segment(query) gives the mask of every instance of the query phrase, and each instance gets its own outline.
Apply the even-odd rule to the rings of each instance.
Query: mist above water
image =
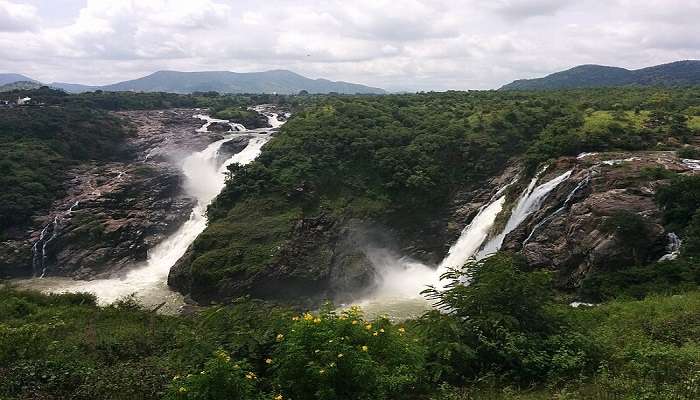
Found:
[[[451,269],[461,268],[469,259],[481,259],[499,250],[506,235],[515,229],[533,213],[540,209],[548,195],[571,175],[572,171],[568,171],[548,181],[538,185],[542,169],[530,182],[518,199],[503,229],[494,236],[493,228],[497,217],[502,211],[506,201],[505,191],[514,181],[500,188],[490,201],[482,207],[474,218],[463,230],[458,239],[449,250],[447,255],[437,267],[429,266],[409,258],[399,256],[385,249],[370,249],[365,252],[377,274],[377,289],[363,301],[357,302],[372,316],[386,314],[398,319],[416,317],[432,307],[429,301],[420,293],[430,286],[440,289],[447,283],[440,280],[440,276]]]

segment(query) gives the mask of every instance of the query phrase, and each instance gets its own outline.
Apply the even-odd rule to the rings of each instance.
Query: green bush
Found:
[[[208,360],[200,373],[191,374],[184,377],[175,376],[164,399],[181,400],[253,400],[260,397],[256,388],[257,376],[247,363],[232,361],[230,356],[224,350],[218,350],[212,359]]]
[[[470,261],[462,269],[450,271],[442,277],[448,281],[445,290],[429,289],[427,293],[444,312],[430,311],[421,320],[419,325],[430,350],[429,359],[433,373],[433,380],[460,383],[488,376],[498,376],[500,380],[512,380],[519,383],[531,384],[548,380],[556,381],[578,375],[590,368],[595,359],[596,349],[592,340],[579,332],[566,313],[554,306],[554,293],[548,272],[526,272],[523,260],[513,255],[500,253],[479,261]]]
[[[317,316],[307,313],[295,320],[288,332],[278,334],[278,344],[268,361],[272,380],[286,398],[301,399],[398,399],[415,391],[418,384],[418,377],[423,367],[423,349],[406,333],[404,328],[390,323],[386,318],[367,322],[359,309],[353,308],[339,313],[326,310]]]

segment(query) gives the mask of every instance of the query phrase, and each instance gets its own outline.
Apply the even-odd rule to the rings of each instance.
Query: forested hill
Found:
[[[700,85],[700,60],[686,60],[634,70],[615,67],[596,65],[581,65],[565,71],[554,73],[542,78],[517,80],[504,86],[499,90],[535,90],[606,87],[631,86],[691,86]]]
[[[114,91],[159,92],[186,93],[214,91],[224,93],[268,93],[295,94],[303,90],[312,93],[377,94],[385,93],[382,89],[346,82],[323,79],[311,79],[287,70],[273,70],[261,72],[241,73],[226,71],[182,72],[176,71],[159,71],[144,77],[103,86],[88,86],[64,83],[54,83],[50,85],[74,93],[97,90]]]
[[[382,96],[346,96],[322,97],[298,111],[281,129],[280,135],[267,144],[257,161],[241,168],[234,166],[226,187],[209,208],[209,226],[196,240],[191,251],[171,272],[169,285],[204,303],[250,294],[259,298],[292,301],[325,298],[363,286],[371,271],[362,254],[349,252],[344,237],[369,225],[372,231],[389,232],[399,243],[397,248],[410,249],[410,256],[433,264],[441,260],[451,240],[449,210],[465,199],[517,157],[531,171],[547,159],[600,151],[675,150],[690,139],[698,124],[697,89],[674,90],[625,88],[533,93],[509,92],[456,92]]]

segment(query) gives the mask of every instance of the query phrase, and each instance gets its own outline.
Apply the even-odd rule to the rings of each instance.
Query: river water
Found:
[[[185,179],[185,192],[197,200],[188,220],[173,233],[151,250],[145,263],[117,277],[84,281],[61,277],[36,278],[14,281],[17,286],[48,292],[90,292],[96,295],[100,304],[108,304],[126,296],[132,295],[147,307],[166,303],[160,310],[166,312],[176,312],[183,303],[181,295],[169,289],[167,279],[170,269],[184,254],[189,246],[207,226],[206,209],[210,202],[218,195],[225,185],[225,174],[228,165],[235,163],[244,165],[250,163],[260,154],[262,146],[271,139],[267,129],[247,130],[242,125],[232,124],[233,130],[238,132],[211,144],[202,151],[193,153],[183,161],[182,168]],[[248,146],[222,163],[217,154],[222,144],[240,135],[251,135]],[[200,115],[194,117],[205,120],[205,124],[196,131],[203,133],[212,122],[227,122]],[[266,112],[269,121],[273,128],[281,126],[282,122],[277,120],[277,114]]]

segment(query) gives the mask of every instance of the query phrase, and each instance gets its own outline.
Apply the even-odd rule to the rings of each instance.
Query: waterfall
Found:
[[[690,169],[695,171],[700,170],[700,160],[694,159],[681,159],[682,163]]]
[[[548,194],[571,175],[572,169],[536,187],[539,178],[546,168],[546,166],[535,175],[519,198],[503,230],[481,247],[483,243],[488,236],[498,214],[501,210],[506,196],[502,196],[484,208],[464,231],[441,264],[439,269],[441,274],[448,269],[460,267],[470,258],[480,259],[499,250],[506,235],[515,229],[530,215],[540,209]]]
[[[477,252],[486,238],[487,238],[497,216],[501,211],[506,200],[505,195],[501,195],[479,211],[470,224],[465,227],[457,241],[450,248],[447,255],[440,264],[437,270],[438,277],[450,269],[460,267]]]
[[[236,131],[240,132],[248,130],[241,124],[234,123],[227,120],[219,119],[211,117],[207,115],[201,114],[197,114],[192,117],[196,118],[201,119],[205,121],[204,125],[196,130],[196,132],[203,133],[207,133],[210,125],[215,122],[227,124],[230,126],[232,131]],[[276,119],[276,113],[275,115],[275,121]],[[268,121],[270,118],[268,115]]]
[[[145,304],[156,304],[170,300],[174,303],[180,303],[179,296],[167,287],[167,277],[171,268],[184,254],[194,240],[207,226],[206,210],[208,205],[225,186],[225,174],[228,165],[235,163],[244,165],[250,163],[259,155],[264,144],[270,140],[270,136],[262,134],[263,130],[250,130],[259,134],[251,138],[247,146],[240,152],[234,155],[221,164],[217,161],[218,152],[222,144],[236,137],[235,133],[226,138],[212,143],[204,150],[192,154],[184,160],[182,167],[185,178],[185,192],[196,198],[196,203],[187,221],[163,241],[149,251],[147,260],[144,265],[135,268],[120,277],[82,281],[69,280],[65,278],[46,278],[35,281],[34,287],[50,292],[93,292],[101,304],[106,304],[133,293]],[[50,228],[48,226],[42,231],[40,239],[35,246],[42,241],[46,246],[45,240]],[[212,122],[217,120],[206,117],[204,126],[196,131],[202,132]],[[268,119],[277,121],[277,115],[271,112]],[[77,201],[69,211],[78,205]]]
[[[668,242],[666,248],[667,253],[661,257],[658,261],[668,261],[675,260],[680,254],[680,250],[682,242],[678,236],[675,233],[671,232],[667,234]]]
[[[464,228],[458,240],[450,249],[447,255],[437,268],[419,262],[406,257],[401,257],[385,249],[366,249],[365,253],[377,274],[378,282],[377,287],[371,295],[358,303],[370,315],[378,315],[387,313],[396,318],[406,318],[417,317],[424,311],[430,308],[430,304],[420,293],[429,286],[440,287],[441,283],[440,276],[451,268],[461,267],[479,248],[488,235],[495,221],[505,202],[504,191],[518,179],[505,185],[494,194],[489,202],[481,207],[469,225]]]
[[[539,196],[539,188],[535,191],[535,186],[539,179],[542,173],[549,167],[545,166],[533,177],[523,193],[520,196],[516,205],[513,209],[509,218],[502,232],[487,242],[479,251],[476,258],[482,258],[482,257],[495,252],[499,250],[506,235],[514,229],[535,209],[533,206],[537,200],[544,197]]]
[[[567,196],[564,202],[561,206],[548,216],[537,223],[525,240],[523,241],[523,245],[527,244],[540,227],[548,222],[561,212],[565,210],[570,204],[574,196],[580,189],[584,187],[590,182],[591,176],[587,175],[585,179],[581,180]]]
[[[55,218],[52,223],[47,224],[40,233],[39,239],[33,244],[32,249],[32,261],[33,275],[36,276],[38,275],[43,276],[45,270],[46,252],[46,237],[47,233],[50,228],[55,230],[57,222]],[[52,233],[53,238],[54,233]],[[38,272],[41,271],[41,274]]]

